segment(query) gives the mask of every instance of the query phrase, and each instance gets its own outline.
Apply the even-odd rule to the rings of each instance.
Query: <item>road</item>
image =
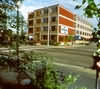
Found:
[[[78,86],[79,87],[87,87],[87,89],[95,89],[95,70],[92,70],[91,67],[93,63],[93,60],[92,55],[96,48],[96,45],[95,44],[91,44],[91,45],[84,46],[73,48],[74,47],[70,48],[58,48],[42,49],[38,49],[35,51],[41,52],[50,56],[54,57],[54,62],[57,63],[59,64],[57,65],[64,64],[59,67],[58,65],[58,69],[59,69],[65,73],[67,74],[78,75],[80,76],[76,82],[72,87]],[[100,88],[100,85],[99,86]]]
[[[92,55],[95,50],[95,45],[93,44],[85,46],[84,46],[73,48],[74,47],[70,48],[55,48],[41,49],[37,49],[38,51],[53,57],[55,62],[66,64],[75,65],[76,66],[80,66],[84,67],[89,68],[91,67],[93,62]]]
[[[54,48],[50,47],[52,48],[45,47],[47,48],[37,48],[35,47],[31,48],[33,47],[28,48],[27,46],[26,50],[33,50],[35,51],[44,53],[46,55],[52,56],[54,59],[54,64],[58,66],[55,66],[60,70],[66,74],[71,74],[77,76],[75,75],[79,75],[79,77],[75,84],[72,84],[74,85],[70,87],[72,88],[68,88],[70,89],[74,89],[74,88],[71,87],[83,87],[87,87],[87,89],[96,89],[94,88],[95,86],[95,70],[92,70],[91,67],[93,63],[93,60],[92,55],[96,48],[96,45],[95,44],[91,44],[89,45],[77,47],[59,47],[61,48],[57,47],[59,48],[55,47],[57,48],[53,47]],[[100,80],[99,83],[100,84]],[[98,86],[100,87],[100,85]]]

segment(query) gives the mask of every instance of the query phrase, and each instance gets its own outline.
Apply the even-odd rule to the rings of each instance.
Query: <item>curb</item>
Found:
[[[74,70],[75,70],[86,73],[95,75],[96,71],[97,70],[91,70],[93,69],[86,68],[79,66],[72,65],[59,63],[52,63],[55,65],[67,68]]]

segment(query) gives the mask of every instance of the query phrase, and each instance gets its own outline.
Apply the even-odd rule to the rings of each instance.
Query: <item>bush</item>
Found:
[[[62,72],[56,69],[54,65],[53,64],[53,58],[48,56],[45,56],[41,53],[29,52],[31,53],[24,53],[22,57],[25,60],[23,61],[28,60],[25,62],[20,63],[20,68],[22,71],[26,71],[31,74],[29,75],[32,77],[30,77],[32,80],[32,84],[33,88],[31,89],[68,89],[70,85],[71,86],[77,79],[77,77],[75,76],[70,75],[66,75]],[[3,62],[8,60],[4,59],[6,60],[1,61],[1,63],[5,63]],[[85,88],[75,88],[78,89],[87,89]],[[14,64],[15,66],[15,61]]]
[[[52,61],[50,61],[51,58],[47,56],[45,56],[42,54],[38,54],[34,55],[35,56],[31,55],[32,57],[30,59],[32,58],[31,62],[30,62],[27,64],[22,64],[21,67],[22,67],[26,70],[32,73],[32,79],[33,89],[68,89],[70,85],[76,81],[77,79],[77,77],[70,75],[64,75],[64,73],[60,71],[57,70],[53,64]],[[75,88],[78,89],[86,89],[84,88]]]
[[[71,75],[66,76],[62,73],[59,71],[58,73],[57,70],[53,67],[55,66],[51,65],[52,64],[48,62],[43,60],[44,61],[34,62],[30,63],[25,65],[24,66],[26,70],[33,73],[33,85],[34,89],[64,89],[68,88],[69,84],[70,85],[77,80],[77,78]]]

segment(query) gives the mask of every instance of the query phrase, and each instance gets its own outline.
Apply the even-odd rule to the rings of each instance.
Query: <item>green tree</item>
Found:
[[[97,29],[95,27],[94,30],[92,33],[93,36],[92,41],[97,42],[98,41],[97,34]]]
[[[9,21],[7,20],[15,20],[16,16],[17,16],[16,9],[18,7],[17,3],[20,2],[24,1],[22,0],[0,0],[0,24],[1,26],[0,27],[2,27],[2,29],[7,30],[3,27],[9,28],[9,26],[8,27],[7,22],[9,24]],[[12,21],[12,23],[11,24],[15,23],[17,21]],[[10,26],[10,27],[11,29],[12,26]],[[22,16],[21,13],[20,15]],[[13,14],[12,15],[12,13],[13,13]],[[2,23],[1,24],[1,22],[2,22]],[[13,28],[14,28],[15,27],[13,27]]]
[[[97,19],[98,23],[98,27],[100,30],[100,2],[96,3],[95,0],[81,0],[82,3],[81,4],[76,6],[75,9],[78,9],[83,8],[84,12],[85,15],[90,18],[94,18],[95,17]],[[77,0],[72,0],[75,1],[79,1]]]
[[[1,15],[2,17],[1,21],[6,20],[3,24],[2,22],[2,27],[5,26],[6,26],[6,30],[7,28],[7,21],[9,16],[10,18],[9,13],[11,13],[13,10],[17,12],[15,13],[17,14],[16,17],[16,26],[15,24],[16,28],[17,37],[16,42],[16,53],[18,62],[17,60],[18,67],[19,65],[19,21],[20,23],[19,18],[19,7],[18,2],[21,2],[21,4],[23,0],[0,0],[0,9],[2,13]],[[8,18],[4,18],[3,16],[4,15]],[[15,19],[14,17],[13,21]],[[16,9],[17,9],[18,10],[16,10]],[[5,30],[5,29],[4,28],[4,30]]]

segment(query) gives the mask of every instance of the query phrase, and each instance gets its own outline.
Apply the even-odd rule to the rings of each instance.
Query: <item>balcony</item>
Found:
[[[44,17],[42,20],[42,23],[43,25],[46,24],[44,25],[48,24],[48,17]]]
[[[28,19],[33,19],[34,17],[34,13],[30,13],[32,14],[29,14]]]
[[[36,13],[36,17],[40,17],[41,15],[41,10],[37,10]]]
[[[36,19],[36,24],[41,24],[41,19]]]
[[[28,34],[33,33],[33,28],[29,28],[28,33],[30,33]]]
[[[58,10],[57,6],[53,6],[55,7],[51,7],[51,13],[49,14],[53,15],[57,14]]]
[[[51,17],[51,21],[50,19],[51,24],[56,24],[57,22],[57,18],[58,17],[55,16]]]
[[[29,22],[29,26],[33,26],[34,22],[35,21],[31,20]]]
[[[37,33],[40,33],[41,29],[40,27],[36,27],[35,30],[36,28],[35,32]]]
[[[44,16],[47,16],[48,14],[48,8],[44,8],[43,13]]]

